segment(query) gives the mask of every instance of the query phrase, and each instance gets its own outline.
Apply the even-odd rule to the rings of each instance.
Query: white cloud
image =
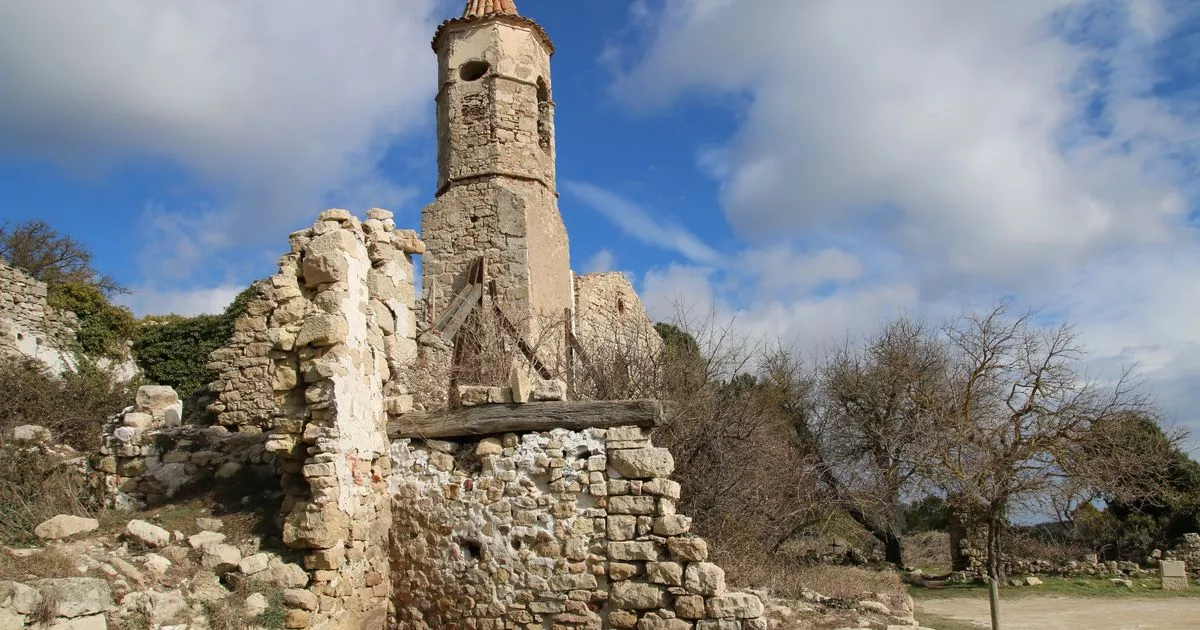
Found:
[[[405,192],[375,169],[382,153],[399,135],[428,125],[436,65],[428,44],[440,0],[361,0],[353,3],[265,0],[154,1],[94,0],[77,4],[53,1],[0,3],[0,151],[40,155],[85,172],[105,171],[130,159],[150,159],[182,169],[213,203],[209,211],[217,214],[196,239],[202,257],[215,258],[216,248],[263,241],[318,213],[325,203],[347,201],[373,206],[403,200]],[[193,216],[191,209],[155,209],[168,225]]]
[[[681,254],[692,261],[702,263],[715,263],[721,259],[721,255],[688,230],[677,224],[668,224],[654,218],[647,210],[633,202],[592,184],[567,180],[560,185],[567,193],[576,197],[614,223],[627,235],[642,241],[647,244]]]
[[[118,296],[116,302],[131,309],[137,316],[173,314],[187,316],[202,314],[221,313],[246,286],[225,285],[216,287],[191,290],[169,290],[165,291],[152,288],[134,288],[131,293]]]
[[[614,253],[609,249],[605,248],[598,251],[590,258],[585,263],[583,267],[585,273],[596,273],[612,271],[616,268],[616,259]]]
[[[901,311],[937,319],[1008,297],[1074,321],[1100,368],[1136,361],[1171,417],[1200,430],[1199,399],[1186,384],[1200,381],[1200,327],[1191,288],[1200,272],[1200,239],[1194,221],[1200,153],[1200,109],[1194,105],[1192,77],[1165,77],[1162,62],[1196,58],[1183,25],[1200,23],[1200,8],[1188,3],[1147,0],[1021,0],[999,3],[938,0],[886,3],[863,0],[666,0],[662,12],[642,22],[648,45],[610,53],[610,59],[633,60],[614,80],[614,94],[631,109],[660,111],[688,94],[711,92],[739,95],[738,129],[722,147],[696,147],[701,168],[720,183],[722,208],[736,233],[747,245],[733,269],[713,271],[709,263],[654,271],[646,277],[647,302],[657,307],[676,288],[706,304],[733,304],[726,310],[767,335],[795,336],[811,347],[863,332]]]

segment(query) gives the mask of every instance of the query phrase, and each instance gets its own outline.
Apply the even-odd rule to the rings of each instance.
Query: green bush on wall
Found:
[[[234,321],[245,312],[247,305],[255,294],[256,285],[252,285],[238,295],[222,314],[187,317],[169,316],[145,321],[142,325],[139,338],[134,345],[134,356],[147,381],[157,384],[172,386],[182,398],[186,398],[215,379],[216,374],[207,368],[208,355],[225,345],[232,336]]]
[[[48,304],[58,310],[68,310],[74,312],[78,318],[76,336],[80,349],[90,357],[102,357],[120,360],[127,358],[126,343],[135,338],[138,328],[138,321],[129,309],[111,304],[108,298],[95,286],[77,282],[65,282],[49,286]]]

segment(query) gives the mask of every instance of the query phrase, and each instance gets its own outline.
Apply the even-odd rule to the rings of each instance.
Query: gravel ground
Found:
[[[1054,597],[1031,597],[1001,601],[1001,620],[1003,629],[1022,630],[1200,630],[1200,598],[1110,599]],[[981,628],[991,628],[987,599],[949,598],[917,601],[917,620],[923,612],[950,619],[973,623]]]

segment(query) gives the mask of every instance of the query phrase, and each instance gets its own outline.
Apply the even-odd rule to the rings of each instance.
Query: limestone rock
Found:
[[[124,533],[126,538],[136,541],[148,547],[155,548],[165,547],[170,544],[171,538],[170,534],[167,530],[141,520],[132,520],[127,525]]]
[[[708,597],[723,595],[725,589],[725,578],[723,569],[715,564],[704,562],[697,562],[687,565],[684,586],[689,592]]]
[[[665,591],[660,587],[648,584],[628,581],[624,581],[612,585],[609,596],[609,603],[616,608],[635,610],[650,610],[664,607],[666,603]]]
[[[69,578],[40,580],[37,585],[41,592],[48,617],[81,617],[105,612],[112,603],[111,591],[108,582],[100,578]]]
[[[223,543],[227,537],[223,534],[212,531],[203,531],[188,538],[188,543],[194,549],[203,549],[208,546]]]
[[[53,436],[51,432],[44,427],[37,425],[23,425],[14,428],[12,433],[13,441],[19,443],[48,444],[53,443]]]
[[[567,389],[564,381],[557,379],[550,380],[539,380],[535,386],[531,396],[534,401],[565,401],[567,398]]]
[[[669,477],[674,469],[674,460],[669,450],[664,448],[642,448],[638,449],[627,449],[613,450],[608,453],[608,463],[610,467],[624,477],[634,479],[648,479]]]
[[[332,548],[345,539],[348,529],[348,518],[335,504],[329,503],[320,506],[312,505],[305,509],[294,509],[285,520],[283,535],[284,542],[291,548],[322,549]]]
[[[221,543],[215,543],[204,546],[201,563],[203,567],[212,571],[218,575],[224,574],[237,569],[242,558],[239,550],[235,547]]]
[[[269,606],[266,596],[261,593],[253,593],[245,599],[245,613],[248,617],[253,618],[257,617],[263,614]]]
[[[288,606],[308,611],[317,611],[319,603],[317,596],[310,591],[301,589],[289,589],[284,591],[283,596],[285,602]]]
[[[38,611],[43,599],[39,591],[27,585],[18,582],[8,581],[0,581],[0,609],[9,608],[22,615],[31,615]]]
[[[162,411],[180,402],[178,395],[170,386],[148,385],[139,388],[136,393],[135,401],[139,411],[152,413]]]
[[[315,314],[306,318],[296,340],[297,347],[310,346],[320,347],[334,345],[345,341],[349,333],[348,323],[343,315]]]
[[[60,514],[39,524],[33,532],[40,538],[48,540],[58,540],[82,533],[93,531],[99,528],[99,522],[95,519]]]
[[[260,553],[243,558],[239,564],[239,570],[245,575],[250,576],[266,570],[269,565],[270,556],[264,553]]]
[[[753,618],[762,616],[764,609],[762,602],[758,596],[746,593],[731,593],[726,595],[708,598],[707,607],[709,615],[718,619],[742,619]]]
[[[46,628],[48,630],[107,630],[107,625],[106,616],[101,614],[87,616],[70,619],[57,619],[50,623]]]

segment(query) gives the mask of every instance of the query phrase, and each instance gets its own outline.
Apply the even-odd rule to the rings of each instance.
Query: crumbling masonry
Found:
[[[433,41],[439,65],[439,198],[424,211],[423,234],[397,229],[390,212],[374,208],[363,222],[343,210],[326,210],[311,228],[294,234],[276,275],[260,285],[228,346],[212,355],[217,426],[206,430],[263,443],[262,455],[246,457],[207,441],[203,455],[176,448],[177,475],[162,476],[167,456],[150,444],[161,437],[163,419],[134,410],[114,420],[104,472],[124,505],[160,500],[191,479],[227,478],[235,465],[280,471],[285,496],[280,519],[285,546],[302,554],[311,597],[290,597],[288,628],[636,628],[640,630],[755,630],[767,628],[758,596],[726,591],[722,569],[707,561],[708,545],[690,531],[691,520],[675,511],[681,487],[669,479],[675,464],[669,451],[651,445],[650,429],[662,420],[661,406],[653,401],[570,402],[570,387],[558,377],[583,359],[582,342],[635,339],[638,352],[658,353],[662,344],[628,280],[613,274],[578,278],[570,271],[566,231],[557,207],[549,38],[537,23],[518,15],[512,0],[471,0],[463,17],[443,24]],[[498,320],[513,361],[502,382],[455,383],[455,370],[466,353],[463,330]],[[416,302],[413,260],[423,254],[425,299]],[[535,347],[529,341],[554,319],[556,344]],[[448,379],[425,391],[432,375]],[[225,469],[205,472],[203,462]]]

